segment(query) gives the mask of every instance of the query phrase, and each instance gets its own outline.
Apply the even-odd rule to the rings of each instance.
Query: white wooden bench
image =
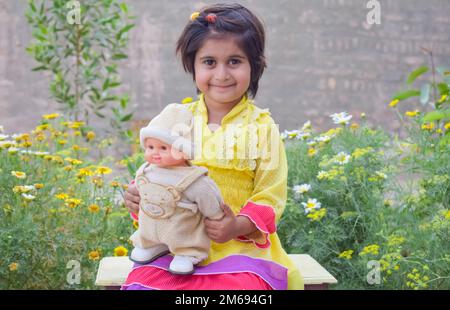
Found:
[[[321,290],[328,289],[328,285],[337,283],[337,280],[313,258],[309,255],[305,254],[289,254],[289,256],[295,263],[299,269],[304,279],[305,290]],[[132,270],[133,262],[127,257],[104,257],[100,262],[95,285],[103,287],[106,289],[119,289],[126,279],[128,274]]]

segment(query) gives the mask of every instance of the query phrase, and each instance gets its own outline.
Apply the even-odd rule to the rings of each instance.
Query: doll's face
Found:
[[[146,161],[159,167],[182,166],[187,166],[186,155],[172,147],[171,145],[154,138],[147,138],[144,143],[145,147],[145,152],[144,157]]]

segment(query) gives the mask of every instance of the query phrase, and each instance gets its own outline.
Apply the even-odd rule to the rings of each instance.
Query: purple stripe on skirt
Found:
[[[283,266],[276,263],[275,262],[243,255],[231,255],[220,260],[209,264],[205,266],[197,266],[194,275],[222,274],[227,273],[249,272],[257,274],[259,276],[269,284],[275,290],[287,290],[287,283],[288,269]],[[174,256],[169,255],[165,255],[146,265],[134,264],[133,269],[143,266],[152,266],[167,270]]]

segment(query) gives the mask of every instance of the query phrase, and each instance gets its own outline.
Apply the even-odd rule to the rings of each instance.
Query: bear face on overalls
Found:
[[[142,194],[141,199],[141,208],[144,213],[148,216],[155,219],[164,219],[168,218],[173,215],[177,206],[177,202],[181,199],[180,193],[172,186],[164,186],[156,183],[150,182],[148,180],[145,176],[139,175],[136,179],[137,186]]]

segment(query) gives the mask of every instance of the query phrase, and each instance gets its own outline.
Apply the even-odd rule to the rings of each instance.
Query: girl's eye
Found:
[[[148,146],[148,148],[152,150],[153,148],[153,146]]]
[[[166,146],[162,146],[161,149],[165,151],[166,149],[167,151],[167,147]]]
[[[208,66],[211,66],[215,64],[215,61],[211,59],[207,59],[202,62]]]
[[[228,62],[232,65],[236,65],[242,62],[238,59],[232,59]]]

